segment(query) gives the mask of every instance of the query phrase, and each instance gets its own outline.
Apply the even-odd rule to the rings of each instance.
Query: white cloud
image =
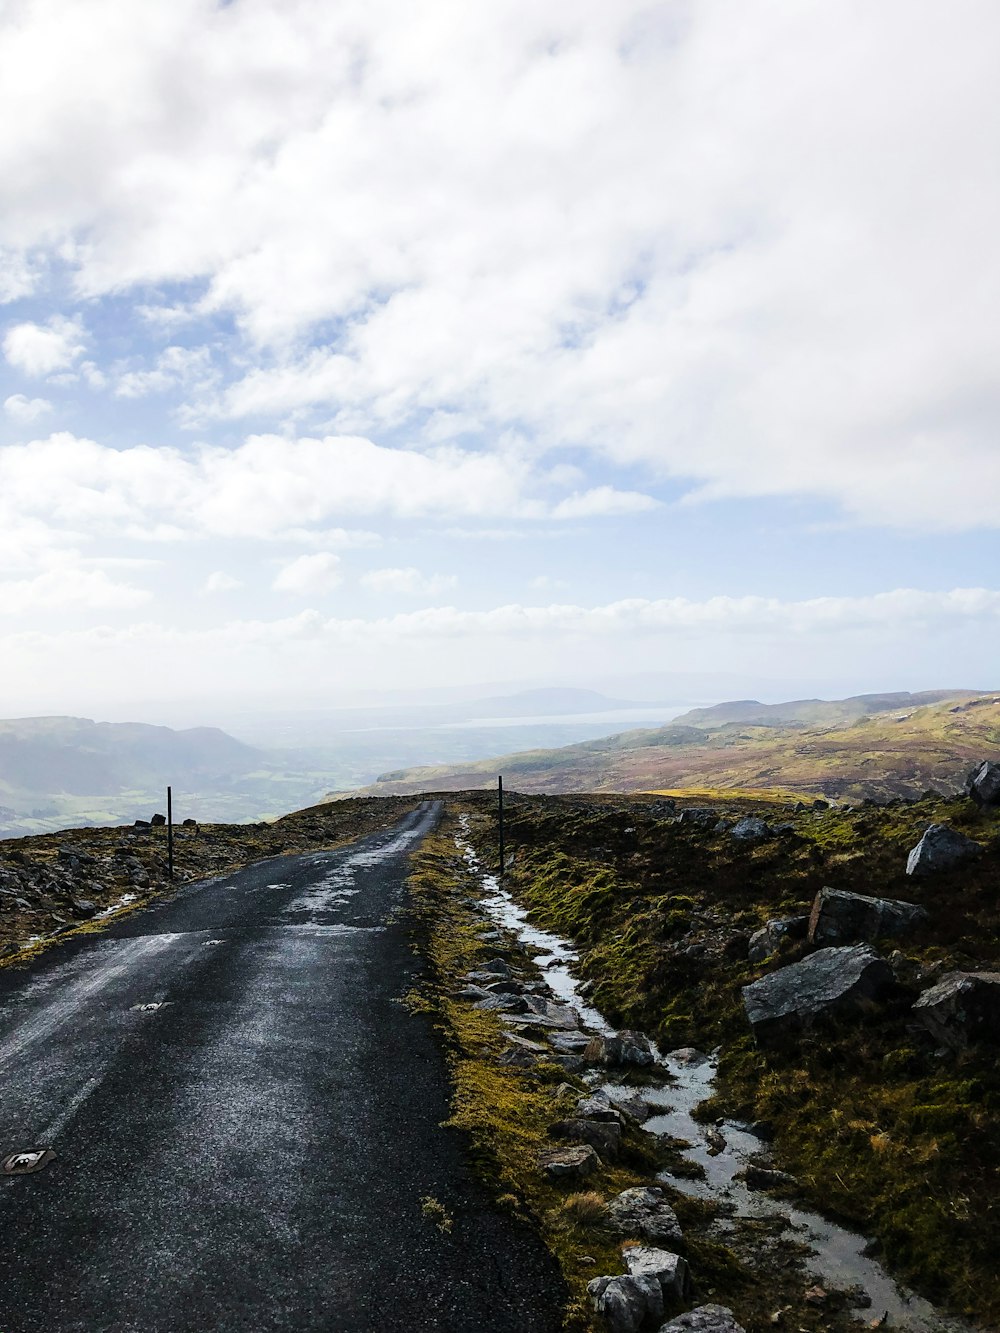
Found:
[[[116,396],[126,398],[138,398],[155,393],[161,393],[180,386],[191,387],[196,391],[203,391],[216,380],[216,374],[212,365],[211,350],[206,346],[190,348],[173,345],[161,352],[153,369],[128,371],[120,376],[114,390]]]
[[[552,511],[552,517],[559,519],[576,519],[600,516],[625,515],[645,512],[658,507],[658,502],[651,496],[636,492],[620,491],[606,485],[583,492],[577,492],[557,503]]]
[[[133,608],[149,600],[151,594],[147,590],[112,580],[102,569],[91,570],[69,567],[60,567],[48,570],[29,579],[0,581],[0,615],[19,616],[42,610],[67,608],[101,610],[123,610]]]
[[[340,571],[341,557],[331,552],[318,552],[299,557],[284,565],[273,581],[272,586],[276,591],[286,592],[299,597],[325,593],[340,584],[342,577]]]
[[[130,536],[138,540],[175,540],[184,536],[245,537],[317,541],[331,518],[380,515],[404,518],[440,516],[544,518],[553,507],[529,495],[537,479],[528,461],[516,455],[478,453],[445,446],[425,454],[402,448],[384,448],[360,437],[292,438],[255,435],[231,450],[202,444],[185,454],[175,448],[139,446],[117,450],[64,432],[31,443],[0,448],[0,508],[89,529],[94,534]],[[337,547],[373,545],[379,539],[371,532],[334,528],[330,543]],[[616,492],[602,493],[601,506],[614,506]],[[625,494],[626,505],[635,507],[629,492]]]
[[[30,377],[39,377],[69,368],[86,347],[85,335],[81,320],[56,315],[44,325],[31,322],[16,323],[8,329],[3,340],[4,355],[9,363]]]
[[[360,578],[362,585],[379,594],[424,595],[436,595],[457,585],[458,579],[451,575],[425,575],[413,567],[391,567],[369,571]]]
[[[399,661],[405,661],[408,686],[440,685],[444,672],[451,683],[531,677],[575,679],[605,671],[629,671],[655,651],[676,670],[716,671],[738,658],[742,670],[771,674],[778,659],[783,672],[827,677],[832,653],[843,669],[893,688],[967,685],[991,688],[989,679],[954,680],[955,646],[993,661],[1000,650],[1000,589],[958,589],[945,592],[902,589],[869,596],[785,600],[772,598],[636,599],[601,605],[507,605],[472,612],[440,607],[376,618],[326,618],[312,608],[275,621],[231,621],[204,629],[147,623],[40,634],[24,632],[0,636],[0,657],[10,681],[20,681],[20,706],[52,706],[44,700],[67,700],[65,662],[72,661],[79,686],[71,693],[74,708],[156,697],[214,699],[232,705],[235,698],[266,700],[286,709],[290,698],[328,703],[331,689],[363,683],[371,689],[398,686]]]
[[[42,398],[29,398],[22,394],[15,394],[6,398],[3,404],[4,410],[11,418],[18,422],[29,423],[52,410],[51,402]]]
[[[207,577],[202,588],[203,594],[223,593],[234,590],[243,586],[242,581],[224,571],[219,570],[211,572]]]

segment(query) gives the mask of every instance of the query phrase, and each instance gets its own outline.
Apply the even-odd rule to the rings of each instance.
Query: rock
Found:
[[[624,1258],[630,1273],[624,1276],[595,1278],[587,1285],[595,1310],[602,1315],[612,1333],[635,1333],[649,1322],[663,1317],[666,1303],[673,1303],[684,1298],[690,1286],[688,1267],[684,1259],[667,1251],[643,1247],[635,1247],[624,1251]]]
[[[75,916],[85,919],[93,918],[97,913],[98,909],[97,904],[90,900],[86,899],[81,899],[70,897],[70,905]]]
[[[954,1050],[960,1050],[981,1042],[1000,1043],[1000,973],[953,971],[925,991],[915,1003],[913,1012],[927,1027],[937,1040]]]
[[[576,1106],[576,1114],[580,1117],[621,1124],[622,1118],[621,1111],[613,1105],[609,1096],[604,1090],[599,1090],[593,1094],[580,1098]]]
[[[659,1248],[640,1246],[623,1248],[623,1258],[630,1276],[634,1278],[653,1277],[658,1281],[664,1298],[668,1301],[683,1301],[690,1288],[690,1277],[687,1263],[680,1255]]]
[[[151,826],[157,827],[164,826],[167,822],[165,816],[159,813],[155,813],[152,817],[150,821]]]
[[[595,1311],[602,1316],[610,1333],[637,1333],[647,1320],[662,1317],[664,1309],[662,1291],[655,1278],[634,1278],[630,1276],[604,1276],[590,1280],[587,1288]]]
[[[586,1060],[590,1063],[602,1065],[606,1067],[648,1066],[654,1063],[654,1053],[649,1039],[642,1034],[632,1031],[623,1031],[612,1036],[596,1035],[589,1041],[584,1054]]]
[[[570,1117],[556,1122],[549,1128],[554,1137],[574,1140],[591,1146],[604,1162],[611,1162],[617,1159],[621,1143],[621,1125],[617,1122]]]
[[[624,1190],[607,1204],[608,1223],[620,1234],[630,1236],[640,1236],[655,1243],[680,1243],[683,1235],[675,1212],[666,1201],[661,1190],[654,1187],[638,1187]]]
[[[823,888],[817,893],[808,922],[808,938],[810,943],[821,946],[854,943],[907,933],[930,918],[927,910],[915,904],[899,900],[866,896],[842,890]]]
[[[978,806],[990,806],[1000,804],[1000,764],[984,761],[973,769],[968,776],[964,785],[965,792]]]
[[[653,1115],[652,1106],[638,1092],[622,1090],[610,1092],[607,1094],[613,1106],[627,1118],[641,1125]]]
[[[771,919],[750,937],[747,956],[749,961],[755,963],[761,962],[775,953],[782,941],[786,938],[796,940],[805,938],[810,920],[805,915]]]
[[[138,819],[134,821],[134,827],[138,829],[148,829],[150,826],[150,822],[142,819]]]
[[[690,807],[683,810],[676,816],[674,823],[681,825],[692,825],[698,827],[706,827],[713,826],[718,822],[719,816],[718,811],[711,809]]]
[[[484,999],[476,1001],[473,1007],[490,1012],[500,1012],[521,1015],[531,1013],[528,1002],[524,996],[498,995],[487,994]]]
[[[709,1058],[706,1054],[692,1047],[685,1047],[675,1049],[669,1053],[667,1058],[679,1064],[686,1066],[694,1066],[704,1064]]]
[[[508,979],[513,975],[510,967],[503,958],[497,957],[480,965],[477,969],[477,973],[486,974],[495,979],[499,978]]]
[[[825,811],[830,809],[830,802],[820,798],[813,800],[811,807],[813,811]]]
[[[193,828],[197,827],[197,821],[193,818],[184,818],[181,826],[187,828]]]
[[[746,841],[761,840],[771,835],[772,831],[766,821],[757,816],[747,816],[737,821],[730,830],[730,836],[737,840]]]
[[[683,1333],[687,1331],[694,1333],[745,1333],[743,1326],[738,1325],[730,1308],[715,1304],[708,1304],[694,1309],[668,1322],[660,1328],[659,1333]]]
[[[892,971],[887,962],[867,944],[835,948],[824,948],[743,988],[743,1000],[748,1019],[759,1044],[764,1045],[775,1042],[808,1025],[822,1014],[878,1002],[893,985]]]
[[[906,868],[907,875],[921,875],[948,868],[970,857],[978,855],[982,849],[978,843],[946,825],[933,824],[928,827],[918,843],[909,853]]]
[[[799,1183],[793,1175],[782,1171],[751,1164],[736,1174],[735,1178],[743,1180],[750,1189],[759,1190],[784,1189],[795,1188]]]
[[[503,979],[487,984],[485,987],[486,992],[490,994],[495,994],[518,995],[525,993],[526,989],[525,984],[513,979]]]
[[[543,1151],[539,1157],[539,1167],[543,1174],[553,1182],[579,1180],[589,1176],[602,1165],[598,1155],[591,1145],[581,1145],[577,1146]]]

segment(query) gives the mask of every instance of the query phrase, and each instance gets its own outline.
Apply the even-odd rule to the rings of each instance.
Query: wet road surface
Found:
[[[26,969],[0,970],[0,1159],[15,1150],[51,1145],[58,1156],[38,1174],[0,1179],[0,1329],[3,1333],[194,1330],[444,1330],[450,1333],[551,1333],[559,1327],[562,1289],[554,1265],[533,1234],[491,1206],[464,1163],[461,1139],[439,1126],[447,1114],[448,1077],[427,1020],[400,1005],[418,966],[399,916],[410,852],[439,816],[429,802],[394,826],[337,851],[271,860],[215,882],[187,886],[98,936],[73,938]],[[431,1195],[455,1215],[448,1235],[423,1217],[420,1201]]]

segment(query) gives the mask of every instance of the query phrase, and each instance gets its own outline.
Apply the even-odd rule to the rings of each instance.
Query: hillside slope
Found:
[[[974,760],[1000,746],[1000,695],[942,691],[931,696],[885,695],[826,703],[817,701],[771,706],[752,704],[753,721],[732,720],[733,710],[752,711],[750,702],[691,712],[662,728],[635,731],[559,749],[532,751],[465,765],[405,770],[388,775],[355,795],[382,795],[481,788],[493,785],[500,771],[511,788],[530,793],[669,791],[680,789],[784,789],[796,793],[853,799],[915,796],[930,788],[954,793]],[[825,719],[819,723],[794,720],[796,713]]]

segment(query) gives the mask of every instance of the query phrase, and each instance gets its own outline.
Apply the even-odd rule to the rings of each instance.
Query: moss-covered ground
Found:
[[[650,798],[515,797],[507,808],[508,886],[538,923],[578,942],[593,1001],[613,1024],[644,1029],[666,1049],[688,1044],[721,1050],[719,1093],[706,1115],[730,1115],[764,1124],[772,1135],[778,1165],[798,1176],[805,1200],[873,1238],[888,1269],[928,1297],[991,1326],[1000,1320],[1000,1054],[997,1045],[956,1055],[941,1052],[911,1013],[920,978],[948,969],[1000,969],[1000,819],[965,800],[939,798],[790,814],[788,804],[748,798],[727,801],[720,793],[712,803],[726,819],[754,811],[790,828],[759,843],[742,843],[723,832],[675,823]],[[877,942],[887,956],[894,948],[900,984],[894,999],[874,1012],[816,1027],[783,1052],[760,1052],[749,1034],[740,987],[803,954],[806,944],[785,946],[778,956],[757,967],[746,962],[748,936],[768,918],[807,911],[818,889],[827,886],[921,902],[931,914],[926,925],[904,939]],[[985,846],[981,858],[922,880],[905,877],[906,855],[930,822],[957,826]],[[493,801],[469,795],[466,808],[476,809],[480,853],[496,862]]]

